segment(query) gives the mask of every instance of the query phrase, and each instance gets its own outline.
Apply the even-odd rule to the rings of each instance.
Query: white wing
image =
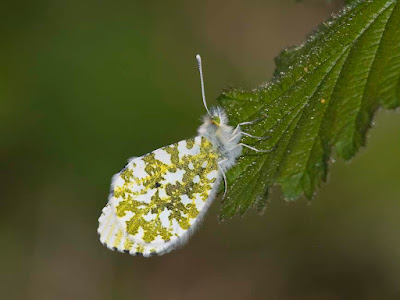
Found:
[[[186,140],[156,150],[144,156],[131,160],[124,169],[113,177],[111,193],[108,202],[99,219],[99,226],[98,231],[101,242],[109,248],[127,252],[131,254],[149,256],[168,252],[185,242],[201,219],[215,196],[220,178],[218,168],[219,154],[210,141],[203,137],[199,136],[193,139]]]

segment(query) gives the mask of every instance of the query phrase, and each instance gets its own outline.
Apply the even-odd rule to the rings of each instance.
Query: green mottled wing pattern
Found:
[[[190,233],[206,211],[216,192],[217,184],[220,179],[218,165],[220,155],[209,140],[201,136],[197,136],[196,138],[185,140],[156,150],[141,157],[131,160],[124,169],[113,177],[113,187],[109,200],[100,217],[98,230],[101,242],[111,249],[115,249],[133,254],[148,256],[154,254],[161,254],[169,251],[186,240]]]

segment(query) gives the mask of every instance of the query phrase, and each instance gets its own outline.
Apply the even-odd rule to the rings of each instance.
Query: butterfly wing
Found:
[[[219,155],[209,140],[204,137],[199,136],[193,139],[186,140],[156,150],[141,157],[131,160],[124,169],[113,177],[112,189],[109,200],[100,217],[98,231],[101,242],[111,249],[115,249],[133,254],[147,256],[166,253],[186,241],[189,236],[200,220],[215,196],[220,176],[218,167]]]

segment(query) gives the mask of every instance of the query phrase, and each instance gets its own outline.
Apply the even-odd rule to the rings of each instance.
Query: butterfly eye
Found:
[[[218,125],[220,124],[220,118],[217,116],[213,116],[212,118],[212,122]]]

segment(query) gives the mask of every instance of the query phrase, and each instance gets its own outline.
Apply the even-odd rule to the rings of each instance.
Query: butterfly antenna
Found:
[[[203,103],[206,110],[210,117],[212,117],[208,109],[206,101],[205,93],[204,82],[202,68],[202,64],[201,57],[198,53],[196,56],[196,59],[198,64],[199,74],[200,72],[201,87]]]

